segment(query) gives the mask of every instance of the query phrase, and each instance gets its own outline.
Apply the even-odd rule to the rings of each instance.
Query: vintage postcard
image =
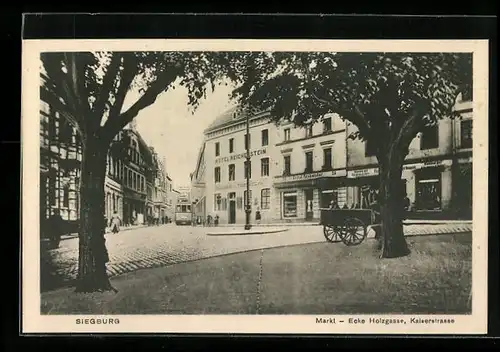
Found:
[[[22,333],[146,333],[405,334],[483,334],[487,331],[488,135],[488,41],[479,40],[24,40],[23,45],[22,102]]]

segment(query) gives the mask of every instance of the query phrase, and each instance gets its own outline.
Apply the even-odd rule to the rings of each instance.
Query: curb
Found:
[[[208,236],[245,236],[267,234],[285,232],[289,230],[288,228],[278,228],[280,229],[264,230],[256,230],[258,231],[247,230],[231,232],[227,231],[228,232],[209,232],[205,234]]]

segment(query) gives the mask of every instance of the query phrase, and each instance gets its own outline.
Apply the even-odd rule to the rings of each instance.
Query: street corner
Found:
[[[262,235],[280,233],[285,232],[290,229],[286,227],[253,227],[247,230],[243,227],[232,227],[230,228],[226,227],[224,228],[210,230],[205,234],[208,236],[233,236],[256,235]]]

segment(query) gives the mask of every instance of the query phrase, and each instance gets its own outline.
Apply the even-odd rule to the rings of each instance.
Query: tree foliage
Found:
[[[229,53],[231,75],[239,84],[233,95],[244,102],[262,109],[269,109],[276,120],[291,119],[296,125],[303,126],[311,123],[328,113],[336,113],[357,126],[358,130],[352,138],[368,139],[371,134],[381,141],[406,141],[427,126],[435,124],[438,119],[448,116],[454,117],[453,107],[458,94],[472,86],[472,55],[463,53],[341,53],[319,52],[251,52],[237,54]]]

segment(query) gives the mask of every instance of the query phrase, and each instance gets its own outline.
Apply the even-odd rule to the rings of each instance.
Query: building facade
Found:
[[[274,220],[289,222],[297,222],[318,221],[320,217],[320,208],[328,207],[329,203],[334,199],[341,207],[346,202],[347,190],[345,186],[346,172],[346,125],[338,115],[332,114],[323,117],[313,124],[303,127],[294,127],[292,123],[285,123],[280,126],[276,145],[277,155],[276,159],[277,173],[273,181],[276,198],[274,205]]]
[[[278,164],[274,150],[278,135],[276,126],[269,122],[269,113],[254,113],[238,108],[234,108],[227,111],[216,119],[205,131],[206,140],[204,153],[205,167],[205,193],[206,215],[214,216],[219,215],[219,224],[240,224],[245,222],[245,207],[247,198],[246,189],[246,180],[247,168],[249,168],[250,180],[250,204],[253,216],[258,209],[262,216],[262,222],[271,222],[275,217],[273,210],[277,201],[273,189],[273,175],[277,174]],[[246,150],[248,142],[251,157],[249,166],[246,162]],[[246,117],[249,113],[249,138],[246,137]]]
[[[47,237],[49,230],[46,225],[46,221],[55,211],[59,212],[62,218],[68,222],[70,231],[78,229],[80,169],[82,157],[81,144],[78,133],[70,124],[45,102],[41,100],[40,113],[40,209],[40,231],[41,237]]]
[[[119,132],[112,142],[108,153],[105,183],[105,218],[110,219],[114,213],[118,214],[125,226],[146,223],[147,207],[147,183],[153,184],[155,191],[151,191],[151,203],[156,206],[160,214],[166,214],[168,208],[173,209],[173,201],[168,199],[169,194],[168,189],[172,190],[172,180],[166,174],[163,162],[155,162],[158,157],[146,144],[133,125]],[[45,225],[46,221],[55,211],[59,211],[60,215],[69,224],[68,231],[78,232],[79,208],[79,189],[82,154],[81,143],[78,133],[70,124],[45,102],[41,100],[40,113],[40,222],[41,236],[45,236],[48,230]]]
[[[435,125],[418,134],[410,144],[409,151],[404,163],[402,174],[402,185],[410,202],[410,209],[415,212],[426,213],[430,216],[437,213],[453,211],[454,192],[459,187],[453,185],[455,171],[455,167],[459,160],[465,165],[472,160],[472,150],[466,147],[472,146],[472,112],[470,103],[458,104],[465,119],[457,119],[443,118]],[[367,207],[369,202],[369,189],[379,189],[379,172],[377,159],[370,144],[360,140],[347,139],[347,176],[348,180],[347,195],[348,207]],[[347,135],[356,131],[357,127],[351,123],[347,123]],[[457,153],[462,156],[458,158]],[[467,198],[467,194],[462,197]]]
[[[207,215],[206,198],[206,183],[205,174],[206,170],[205,159],[205,146],[206,144],[204,140],[198,154],[196,166],[194,172],[191,173],[191,198],[193,202],[193,211],[195,218],[201,221],[205,220]]]

